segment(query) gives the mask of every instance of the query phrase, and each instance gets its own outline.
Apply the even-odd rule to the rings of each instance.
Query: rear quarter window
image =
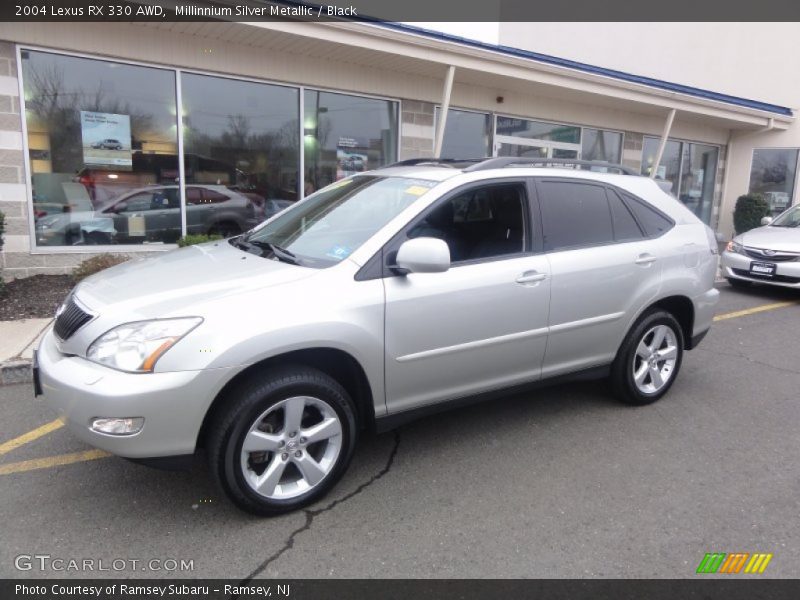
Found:
[[[629,194],[623,193],[622,196],[628,206],[645,232],[648,237],[659,237],[674,227],[674,222],[668,217],[660,212],[643,200]]]

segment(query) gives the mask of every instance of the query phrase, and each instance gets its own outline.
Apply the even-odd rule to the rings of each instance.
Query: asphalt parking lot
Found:
[[[723,283],[718,322],[701,346],[685,356],[682,372],[670,394],[657,404],[639,409],[619,405],[599,383],[566,385],[445,413],[363,441],[345,478],[333,494],[307,511],[264,520],[239,512],[214,489],[202,463],[188,473],[155,471],[114,457],[98,457],[61,427],[10,449],[7,442],[52,422],[55,417],[25,386],[0,387],[0,521],[0,577],[162,576],[246,578],[395,577],[481,578],[502,577],[692,577],[705,552],[768,552],[774,555],[762,577],[800,577],[800,394],[800,341],[798,331],[800,293],[757,289],[736,292]],[[15,556],[35,554],[77,560],[129,561],[121,572],[16,570]],[[193,571],[144,570],[130,560],[192,560]]]

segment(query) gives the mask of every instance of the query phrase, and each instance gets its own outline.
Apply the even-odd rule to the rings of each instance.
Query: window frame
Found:
[[[355,275],[355,281],[363,281],[404,276],[392,270],[390,264],[401,244],[409,239],[407,235],[409,231],[421,223],[429,214],[437,209],[443,204],[467,192],[497,185],[514,184],[519,185],[523,192],[523,248],[522,252],[459,261],[451,264],[451,269],[530,256],[542,253],[541,244],[541,227],[535,225],[537,212],[534,206],[537,202],[532,198],[535,193],[530,176],[509,176],[466,183],[447,192],[433,202],[405,224],[373,255]]]

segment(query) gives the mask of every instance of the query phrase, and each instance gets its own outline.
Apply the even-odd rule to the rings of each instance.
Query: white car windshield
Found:
[[[771,225],[777,227],[783,227],[794,228],[800,226],[800,205],[798,205],[781,214],[773,221]]]
[[[237,243],[254,245],[287,261],[311,267],[324,267],[334,265],[346,258],[392,219],[436,185],[435,181],[412,178],[363,175],[345,179],[332,184],[315,193],[296,205],[286,210],[273,220],[241,238]]]

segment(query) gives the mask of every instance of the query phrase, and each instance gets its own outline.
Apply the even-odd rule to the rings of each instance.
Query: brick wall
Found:
[[[400,156],[401,160],[420,157],[432,157],[434,142],[434,104],[423,102],[407,100],[403,100],[400,130],[401,138],[401,147]]]

